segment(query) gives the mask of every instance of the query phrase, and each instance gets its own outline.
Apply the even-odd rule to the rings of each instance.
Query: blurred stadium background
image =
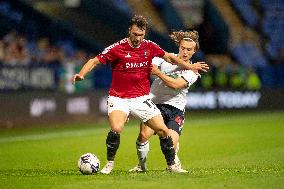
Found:
[[[149,18],[150,26],[147,38],[157,43],[167,51],[174,52],[178,50],[168,37],[168,33],[173,30],[196,29],[200,35],[201,50],[193,57],[194,61],[206,61],[211,67],[210,72],[203,75],[188,95],[188,103],[187,108],[192,111],[199,110],[259,109],[266,110],[279,109],[283,110],[284,104],[283,90],[284,82],[284,0],[278,0],[133,0],[60,0],[0,0],[0,7],[0,102],[1,110],[0,119],[0,127],[11,127],[62,122],[87,121],[94,121],[106,113],[106,98],[111,79],[110,66],[101,66],[90,74],[85,81],[75,86],[71,85],[70,79],[88,59],[103,50],[103,48],[125,37],[129,19],[134,13],[143,14]]]

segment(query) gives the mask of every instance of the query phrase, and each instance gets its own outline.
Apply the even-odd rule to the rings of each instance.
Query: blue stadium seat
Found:
[[[265,12],[261,27],[263,33],[268,37],[268,41],[266,46],[265,49],[266,51],[269,56],[269,58],[274,60],[278,57],[278,53],[281,48],[284,48],[284,13],[283,15],[284,9],[284,1],[274,0],[269,1],[267,0],[262,0],[261,2],[263,8]]]
[[[265,66],[267,65],[267,61],[263,55],[261,53],[256,47],[253,43],[245,42],[244,43],[240,43],[234,46],[231,50],[232,50],[232,54],[242,65],[252,67],[260,67]]]
[[[249,26],[253,27],[257,26],[259,19],[259,18],[256,12],[252,6],[252,1],[250,0],[231,0],[231,1],[233,5],[238,11],[241,15],[241,16]]]

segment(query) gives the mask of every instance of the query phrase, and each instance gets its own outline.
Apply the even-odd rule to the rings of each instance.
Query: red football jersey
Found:
[[[150,75],[152,64],[152,57],[164,57],[165,51],[153,42],[144,39],[139,46],[135,48],[131,46],[126,38],[104,49],[104,51],[97,56],[97,57],[102,64],[110,63],[112,68],[112,81],[111,86],[109,91],[109,95],[124,98],[133,98],[149,94],[150,90]]]

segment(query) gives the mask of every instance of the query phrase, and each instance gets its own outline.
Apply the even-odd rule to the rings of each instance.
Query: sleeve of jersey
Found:
[[[165,51],[155,43],[153,42],[151,42],[152,46],[153,54],[154,57],[163,57],[165,55]]]
[[[163,64],[164,59],[158,57],[154,57],[152,60],[152,64],[153,64],[159,67],[160,65],[161,67],[162,62]]]
[[[100,63],[105,64],[106,64],[115,60],[116,58],[114,54],[114,48],[111,48],[111,49],[108,47],[104,49],[102,53],[101,51],[101,53],[97,55],[97,57]]]
[[[198,77],[198,75],[194,73],[194,72],[190,70],[187,70],[182,73],[184,74],[181,74],[181,78],[182,78],[187,82],[188,88],[194,83],[197,81]]]

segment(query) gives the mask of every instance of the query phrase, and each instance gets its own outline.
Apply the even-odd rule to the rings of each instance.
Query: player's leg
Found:
[[[109,123],[111,128],[108,134],[106,139],[107,155],[107,162],[105,166],[100,172],[104,174],[109,174],[112,170],[114,166],[114,162],[115,156],[120,144],[120,133],[121,133],[123,129],[128,116],[128,114],[127,105],[124,100],[116,97],[109,97],[108,101],[108,105]]]
[[[146,163],[147,157],[149,150],[150,147],[148,139],[154,134],[154,131],[149,127],[143,123],[141,123],[140,126],[140,131],[136,142],[136,146],[137,154],[139,162],[138,165],[128,171],[133,172],[141,172],[146,171]]]
[[[150,119],[151,120],[146,121],[146,124],[151,128],[158,134],[160,139],[160,143],[161,149],[165,157],[167,164],[169,167],[174,165],[175,152],[172,138],[169,134],[169,130],[164,123],[163,119],[161,115],[157,115]]]
[[[180,168],[181,168],[181,164],[179,158],[177,154],[179,149],[179,135],[175,130],[169,129],[169,135],[172,137],[175,150],[175,164]]]
[[[120,133],[121,133],[127,118],[127,116],[124,112],[116,110],[116,111],[111,112],[109,115],[109,121],[111,128],[107,136],[106,142],[107,148],[107,160],[110,161],[114,161],[115,156],[116,152],[119,147],[120,141]]]
[[[155,133],[153,129],[152,129],[144,123],[141,123],[140,126],[140,132],[137,139],[140,143],[144,143],[148,141],[151,136],[155,134],[153,133]]]
[[[189,172],[183,169],[182,169],[180,161],[178,156],[179,144],[179,139],[182,131],[184,120],[184,114],[182,111],[170,106],[167,105],[163,107],[167,110],[163,113],[167,112],[167,115],[165,115],[167,118],[167,126],[169,129],[169,135],[172,137],[175,149],[175,165],[177,166],[178,170],[178,172],[185,173]],[[158,107],[161,109],[163,108]]]
[[[165,124],[164,123],[163,118],[160,111],[156,106],[151,100],[149,96],[145,96],[143,97],[137,98],[132,102],[130,106],[131,112],[133,115],[139,118],[147,125],[157,133],[161,139],[160,146],[161,144],[161,149],[164,155],[168,165],[170,166],[174,164],[174,159],[175,153],[172,139],[169,135],[169,131]]]
[[[169,134],[172,138],[174,146],[175,151],[177,148],[178,143],[179,139],[179,135],[175,130],[169,129]]]
[[[178,172],[183,173],[187,173],[188,171],[184,169],[182,169],[181,163],[178,156],[179,146],[179,135],[175,130],[169,129],[169,135],[172,137],[175,149],[175,159],[174,159],[176,167],[178,171],[175,172]]]
[[[146,163],[147,157],[149,150],[150,146],[149,141],[148,141],[150,137],[154,134],[154,130],[153,130],[149,127],[143,123],[141,123],[140,126],[140,132],[137,139],[136,144],[137,153],[139,160],[139,164],[142,170],[145,171],[146,169]]]

